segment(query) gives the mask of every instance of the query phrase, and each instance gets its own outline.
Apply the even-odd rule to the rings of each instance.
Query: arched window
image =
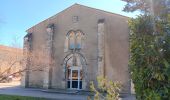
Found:
[[[71,50],[78,50],[82,49],[82,39],[84,34],[80,31],[79,30],[77,31],[69,31],[66,37],[65,46],[65,52],[67,47],[68,48],[67,51],[68,49]]]
[[[75,48],[75,33],[76,32],[72,31],[68,34],[69,36],[68,35],[69,39],[69,49],[72,50]]]
[[[81,49],[82,47],[82,43],[83,33],[81,31],[77,31],[76,34],[76,47],[77,49]]]

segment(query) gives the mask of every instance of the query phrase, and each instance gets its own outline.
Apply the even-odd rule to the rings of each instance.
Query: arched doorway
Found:
[[[64,59],[65,72],[66,86],[69,89],[75,89],[77,90],[82,89],[83,85],[83,81],[85,78],[85,68],[84,68],[86,64],[86,61],[84,57],[81,53],[77,52],[72,53],[74,52],[71,53],[67,55],[66,56]]]
[[[64,69],[65,67],[64,71],[65,73],[66,87],[69,89],[85,89],[86,77],[85,73],[87,72],[86,69],[86,60],[82,53],[82,43],[84,35],[85,34],[81,31],[79,30],[73,31],[75,30],[70,30],[66,35],[65,48],[65,52],[69,53],[69,55],[68,53],[64,59]]]
[[[82,89],[82,68],[78,66],[72,66],[67,69],[68,70],[67,73],[68,76],[67,81],[67,88],[72,89]]]

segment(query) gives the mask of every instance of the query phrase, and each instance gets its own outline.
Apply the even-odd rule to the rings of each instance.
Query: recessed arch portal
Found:
[[[85,57],[79,52],[75,52],[73,53],[74,52],[67,54],[63,61],[64,70],[65,74],[66,83],[66,87],[72,89],[82,89],[82,87],[83,81],[81,80],[85,79],[85,70],[84,70],[87,64],[86,61]]]

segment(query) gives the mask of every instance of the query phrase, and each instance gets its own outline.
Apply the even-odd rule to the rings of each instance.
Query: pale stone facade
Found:
[[[100,75],[106,77],[111,80],[118,81],[123,85],[122,92],[130,93],[130,81],[128,65],[129,53],[129,42],[128,17],[92,8],[77,4],[74,5],[61,12],[34,26],[27,30],[28,34],[24,37],[24,45],[25,63],[24,68],[28,69],[25,74],[22,81],[22,85],[26,87],[36,87],[48,89],[49,88],[62,89],[85,90],[89,90],[89,85],[92,80],[96,85],[96,77]]]

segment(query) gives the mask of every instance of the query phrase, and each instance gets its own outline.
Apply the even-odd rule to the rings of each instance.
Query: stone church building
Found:
[[[22,86],[27,87],[32,87],[43,88],[47,89],[50,88],[57,89],[80,90],[89,90],[90,82],[92,81],[96,84],[96,80],[97,76],[103,76],[113,81],[119,81],[122,85],[122,91],[125,93],[130,93],[130,77],[128,68],[129,52],[129,35],[128,24],[127,22],[129,18],[125,16],[120,15],[97,9],[84,6],[78,4],[74,4],[74,5],[51,17],[28,29],[27,32],[28,33],[24,38],[24,52],[25,62],[23,68],[27,69],[22,79]]]

